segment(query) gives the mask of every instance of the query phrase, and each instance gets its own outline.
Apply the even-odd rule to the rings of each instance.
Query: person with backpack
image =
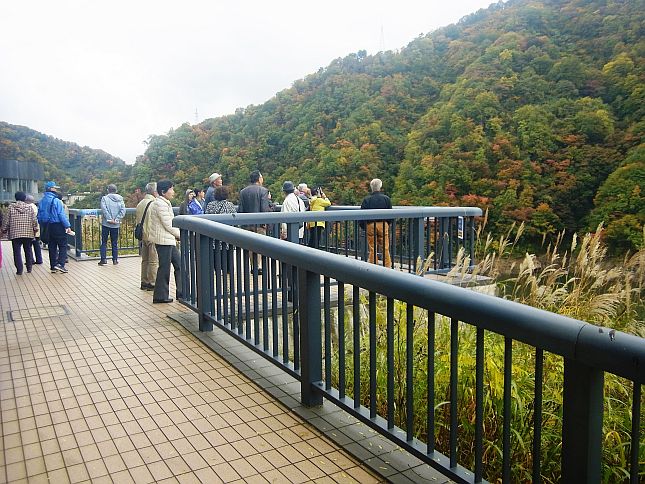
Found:
[[[37,218],[40,225],[41,233],[41,240],[48,244],[49,257],[50,261],[50,269],[52,273],[67,273],[69,272],[65,266],[67,259],[67,235],[74,235],[62,201],[60,199],[57,192],[60,188],[54,181],[48,181],[45,185],[45,192],[39,204],[39,209]]]
[[[158,257],[154,242],[150,240],[150,204],[154,202],[157,196],[157,183],[151,182],[146,185],[145,190],[146,194],[136,207],[136,212],[135,219],[137,225],[141,224],[142,228],[142,234],[140,242],[141,268],[141,275],[140,273],[141,284],[140,289],[150,291],[154,290],[154,285],[159,264]]]

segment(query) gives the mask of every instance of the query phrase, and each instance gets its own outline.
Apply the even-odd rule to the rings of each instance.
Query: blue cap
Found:
[[[49,181],[45,183],[45,190],[49,190],[53,188],[56,189],[60,189],[60,185],[59,187],[54,181]]]

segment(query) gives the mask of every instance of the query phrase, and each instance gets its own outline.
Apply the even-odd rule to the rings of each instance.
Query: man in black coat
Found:
[[[368,261],[376,264],[378,263],[377,252],[382,249],[385,268],[391,266],[389,226],[392,220],[375,220],[373,221],[365,221],[364,226],[366,233],[369,250]],[[376,177],[370,183],[370,188],[372,193],[364,198],[361,205],[361,209],[392,209],[391,199],[382,192],[382,181]]]

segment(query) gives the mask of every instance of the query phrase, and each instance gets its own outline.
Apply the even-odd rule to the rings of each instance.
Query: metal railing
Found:
[[[78,260],[91,259],[99,257],[99,253],[101,241],[101,209],[69,209],[69,216],[70,223],[75,235],[68,235],[68,252],[70,256]],[[126,208],[126,215],[122,221],[119,232],[118,245],[119,255],[139,254],[139,242],[134,236],[136,208]],[[111,257],[111,243],[107,244],[108,257]],[[175,213],[178,213],[179,208],[174,208]]]
[[[409,272],[417,272],[419,263],[429,260],[428,272],[447,272],[453,267],[459,251],[462,247],[473,265],[475,240],[475,218],[483,215],[481,209],[473,207],[399,207],[389,210],[361,210],[357,207],[331,207],[324,211],[316,212],[207,215],[198,216],[222,223],[249,228],[261,227],[266,234],[276,238],[280,237],[281,223],[286,226],[286,240],[330,252],[367,261],[369,257],[366,231],[388,231],[388,250],[391,260],[390,267]],[[384,249],[381,237],[374,237],[375,249],[372,262],[385,265]],[[315,225],[324,223],[324,229],[318,232]],[[299,239],[298,232],[302,226],[303,237]]]
[[[182,269],[186,283],[182,301],[198,313],[201,332],[221,328],[299,380],[303,404],[319,405],[324,397],[457,482],[482,482],[488,465],[484,455],[484,418],[488,411],[490,361],[503,368],[503,403],[497,420],[488,423],[501,429],[497,445],[503,461],[495,478],[510,483],[514,429],[512,392],[515,383],[513,351],[529,347],[534,375],[530,417],[533,430],[530,456],[533,482],[540,482],[544,453],[554,451],[543,444],[541,428],[552,411],[543,400],[546,381],[558,367],[545,370],[544,363],[554,357],[562,359],[562,427],[559,439],[562,482],[599,482],[602,460],[603,381],[606,372],[632,381],[629,464],[632,482],[638,482],[641,415],[641,386],[645,381],[645,346],[643,339],[519,304],[387,268],[227,226],[229,215],[176,218],[174,224],[181,229]],[[466,388],[475,406],[463,409],[464,392],[458,385],[465,378],[472,383]],[[489,338],[501,339],[502,355],[487,354]],[[459,436],[471,431],[457,419],[466,412],[472,431],[467,441]],[[439,368],[449,374],[448,386],[439,388]],[[292,226],[289,238],[296,241],[298,222],[285,217]],[[463,447],[472,447],[473,460],[464,463]],[[268,213],[262,223],[272,225],[276,221]],[[245,214],[236,216],[242,225],[250,221]],[[445,422],[439,425],[439,412],[445,414]],[[422,386],[424,398],[414,398]],[[445,441],[440,453],[438,442],[442,436]],[[425,378],[414,379],[421,372]]]

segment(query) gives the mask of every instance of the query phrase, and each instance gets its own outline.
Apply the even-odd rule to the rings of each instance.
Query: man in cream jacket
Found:
[[[148,239],[155,244],[159,262],[153,295],[153,303],[170,303],[174,301],[169,296],[170,266],[172,263],[178,298],[181,294],[180,255],[175,243],[180,239],[180,230],[172,225],[174,215],[171,203],[175,193],[173,183],[167,179],[157,182],[157,191],[159,195],[151,206],[149,211],[150,221]]]
[[[136,223],[139,224],[143,218],[145,212],[145,220],[143,220],[143,236],[140,247],[141,263],[141,290],[153,290],[159,264],[155,244],[150,241],[149,235],[151,231],[151,224],[150,224],[152,208],[152,204],[155,200],[157,196],[157,186],[156,182],[151,182],[146,185],[145,189],[146,195],[139,203],[136,208]]]

